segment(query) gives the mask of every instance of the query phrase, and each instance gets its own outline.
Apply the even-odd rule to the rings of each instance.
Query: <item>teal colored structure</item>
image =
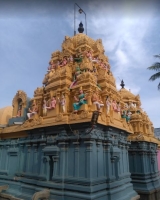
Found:
[[[130,169],[132,181],[134,188],[140,195],[140,200],[159,200],[160,198],[160,178],[158,169],[157,154],[157,144],[150,142],[132,142],[129,149],[129,157]]]
[[[19,117],[14,117],[10,118],[8,124],[9,126],[14,125],[14,122],[23,122],[27,120],[27,113],[30,106],[30,101],[31,99],[27,97],[26,106],[24,109],[23,116]]]
[[[4,192],[26,200],[30,200],[34,193],[43,189],[46,188],[50,189],[50,199],[59,200],[120,200],[124,200],[139,199],[139,197],[133,188],[131,181],[129,169],[128,150],[130,144],[127,140],[128,133],[115,128],[98,125],[91,131],[89,123],[71,125],[72,129],[77,131],[72,132],[68,125],[64,125],[51,127],[46,127],[39,129],[34,129],[28,132],[28,138],[1,140],[0,143],[0,185],[9,185],[9,189]]]

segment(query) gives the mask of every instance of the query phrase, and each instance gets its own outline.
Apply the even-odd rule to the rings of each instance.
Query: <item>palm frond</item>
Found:
[[[158,62],[155,63],[151,66],[146,69],[153,70],[160,71],[160,63]]]
[[[158,90],[160,90],[160,82],[158,85]]]
[[[152,75],[149,80],[152,81],[156,80],[156,79],[160,78],[160,72],[157,73]]]
[[[158,55],[154,55],[154,57],[160,58],[160,54]]]

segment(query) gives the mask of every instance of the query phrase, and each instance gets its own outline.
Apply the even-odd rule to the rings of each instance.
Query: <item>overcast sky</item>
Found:
[[[124,80],[126,89],[130,89],[132,93],[141,97],[142,107],[148,114],[155,127],[160,127],[159,119],[160,117],[160,91],[157,90],[158,80],[154,82],[149,82],[148,79],[154,72],[147,70],[148,67],[158,60],[152,56],[160,53],[160,4],[156,1],[139,0],[129,1],[113,1],[92,0],[88,1],[77,0],[77,2],[87,14],[87,35],[95,40],[101,38],[105,49],[105,53],[109,58],[112,71],[117,81],[117,88],[120,89],[120,79]],[[0,107],[4,107],[12,104],[12,100],[18,90],[23,90],[27,93],[28,97],[33,97],[34,90],[38,87],[42,86],[42,81],[46,72],[51,55],[55,50],[61,50],[61,45],[64,39],[65,35],[72,36],[74,32],[73,27],[74,17],[73,19],[75,1],[69,0],[14,0],[0,0],[0,91]],[[79,14],[77,8],[76,13],[76,30],[80,21],[85,22],[83,14]]]

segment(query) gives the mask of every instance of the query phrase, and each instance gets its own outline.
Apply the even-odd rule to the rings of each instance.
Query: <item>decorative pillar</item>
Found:
[[[39,177],[41,179],[46,179],[46,176],[44,172],[45,165],[45,161],[46,161],[44,158],[44,154],[43,149],[46,144],[44,143],[40,143],[40,146],[39,151],[41,152],[39,152],[41,155],[40,165],[39,170],[40,168]]]
[[[112,177],[113,180],[118,179],[119,179],[119,169],[118,164],[120,155],[120,151],[117,146],[112,145],[111,148],[111,158],[110,156],[111,162],[112,172],[112,176],[113,178]],[[123,155],[121,159],[123,158],[124,159]],[[124,167],[124,164],[123,165]]]
[[[32,153],[31,149],[31,145],[29,144],[26,145],[27,149],[27,160],[26,171],[27,173],[30,172],[30,168],[31,156],[31,151]]]
[[[86,144],[86,178],[92,179],[90,178],[92,178],[93,170],[93,161],[92,163],[93,156],[92,151],[93,153],[93,148],[92,150],[93,144],[95,142],[91,141],[84,141],[84,144]]]
[[[49,156],[44,156],[42,159],[43,164],[42,171],[42,175],[45,175],[46,178],[49,182],[50,178],[50,173],[49,175],[50,171],[50,162],[49,164],[50,160]]]
[[[114,178],[112,170],[111,157],[111,148],[112,142],[110,138],[110,131],[107,131],[106,134],[106,142],[104,144],[105,150],[104,148],[105,158],[105,162],[106,160],[105,164],[106,170],[105,170],[106,172],[107,182],[111,182],[110,181],[115,179],[115,176]]]
[[[24,144],[20,144],[19,147],[19,153],[20,151],[19,156],[19,172],[21,173],[22,172],[23,174],[24,170],[24,159],[25,155],[24,148]]]
[[[79,144],[81,143],[77,142],[73,142],[74,146],[75,144],[74,153],[74,177],[79,177]]]
[[[129,164],[129,158],[128,151],[130,143],[131,142],[127,142],[126,147],[126,161],[127,165],[126,163],[127,167],[127,171],[130,175]]]
[[[103,144],[103,153],[104,167],[104,176],[108,175],[107,174],[107,172],[106,171],[108,166],[107,163],[106,159],[107,155],[107,146],[106,142],[103,142],[102,146]]]
[[[53,181],[53,178],[57,176],[58,174],[58,164],[59,156],[52,156],[53,162],[53,170],[52,175],[53,173],[52,179]]]
[[[96,141],[97,153],[97,177],[102,177],[104,175],[103,170],[103,160],[101,156],[102,151],[101,153],[100,148],[100,147],[102,143],[100,140],[98,140]]]
[[[6,153],[5,158],[5,170],[8,170],[8,165],[9,159],[8,148],[9,150],[9,145],[6,145],[6,150],[5,155]]]
[[[33,144],[33,159],[32,172],[34,174],[38,174],[38,170],[37,172],[38,168],[38,144]]]
[[[120,158],[118,163],[119,173],[119,177],[123,177],[123,170],[124,164],[122,159],[123,153],[123,143],[119,142],[118,147],[120,150]],[[127,164],[127,163],[126,162],[126,164]]]

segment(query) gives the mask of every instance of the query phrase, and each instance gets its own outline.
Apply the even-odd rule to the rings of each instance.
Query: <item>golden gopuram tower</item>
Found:
[[[94,40],[82,33],[80,33],[72,37],[66,36],[62,44],[62,51],[56,51],[52,53],[48,68],[43,81],[43,87],[38,87],[34,92],[34,96],[30,101],[30,107],[26,113],[28,112],[27,117],[23,124],[14,125],[7,127],[1,131],[1,138],[9,137],[11,132],[12,138],[16,133],[35,128],[64,124],[72,124],[92,121],[91,120],[93,111],[98,110],[100,114],[98,119],[98,123],[108,126],[116,127],[124,130],[130,133],[129,140],[134,140],[151,141],[157,143],[159,142],[154,137],[154,130],[153,125],[148,116],[141,108],[141,103],[139,95],[136,96],[129,91],[125,89],[122,80],[122,88],[118,91],[115,83],[115,79],[112,73],[108,58],[104,53],[105,51],[101,39]],[[14,118],[17,112],[17,118],[21,116],[18,112],[25,112],[22,110],[18,110],[18,102],[20,98],[23,100],[22,102],[26,101],[26,93],[19,90],[13,100],[13,116]],[[17,96],[21,94],[22,98]],[[22,105],[21,109],[25,109]]]

